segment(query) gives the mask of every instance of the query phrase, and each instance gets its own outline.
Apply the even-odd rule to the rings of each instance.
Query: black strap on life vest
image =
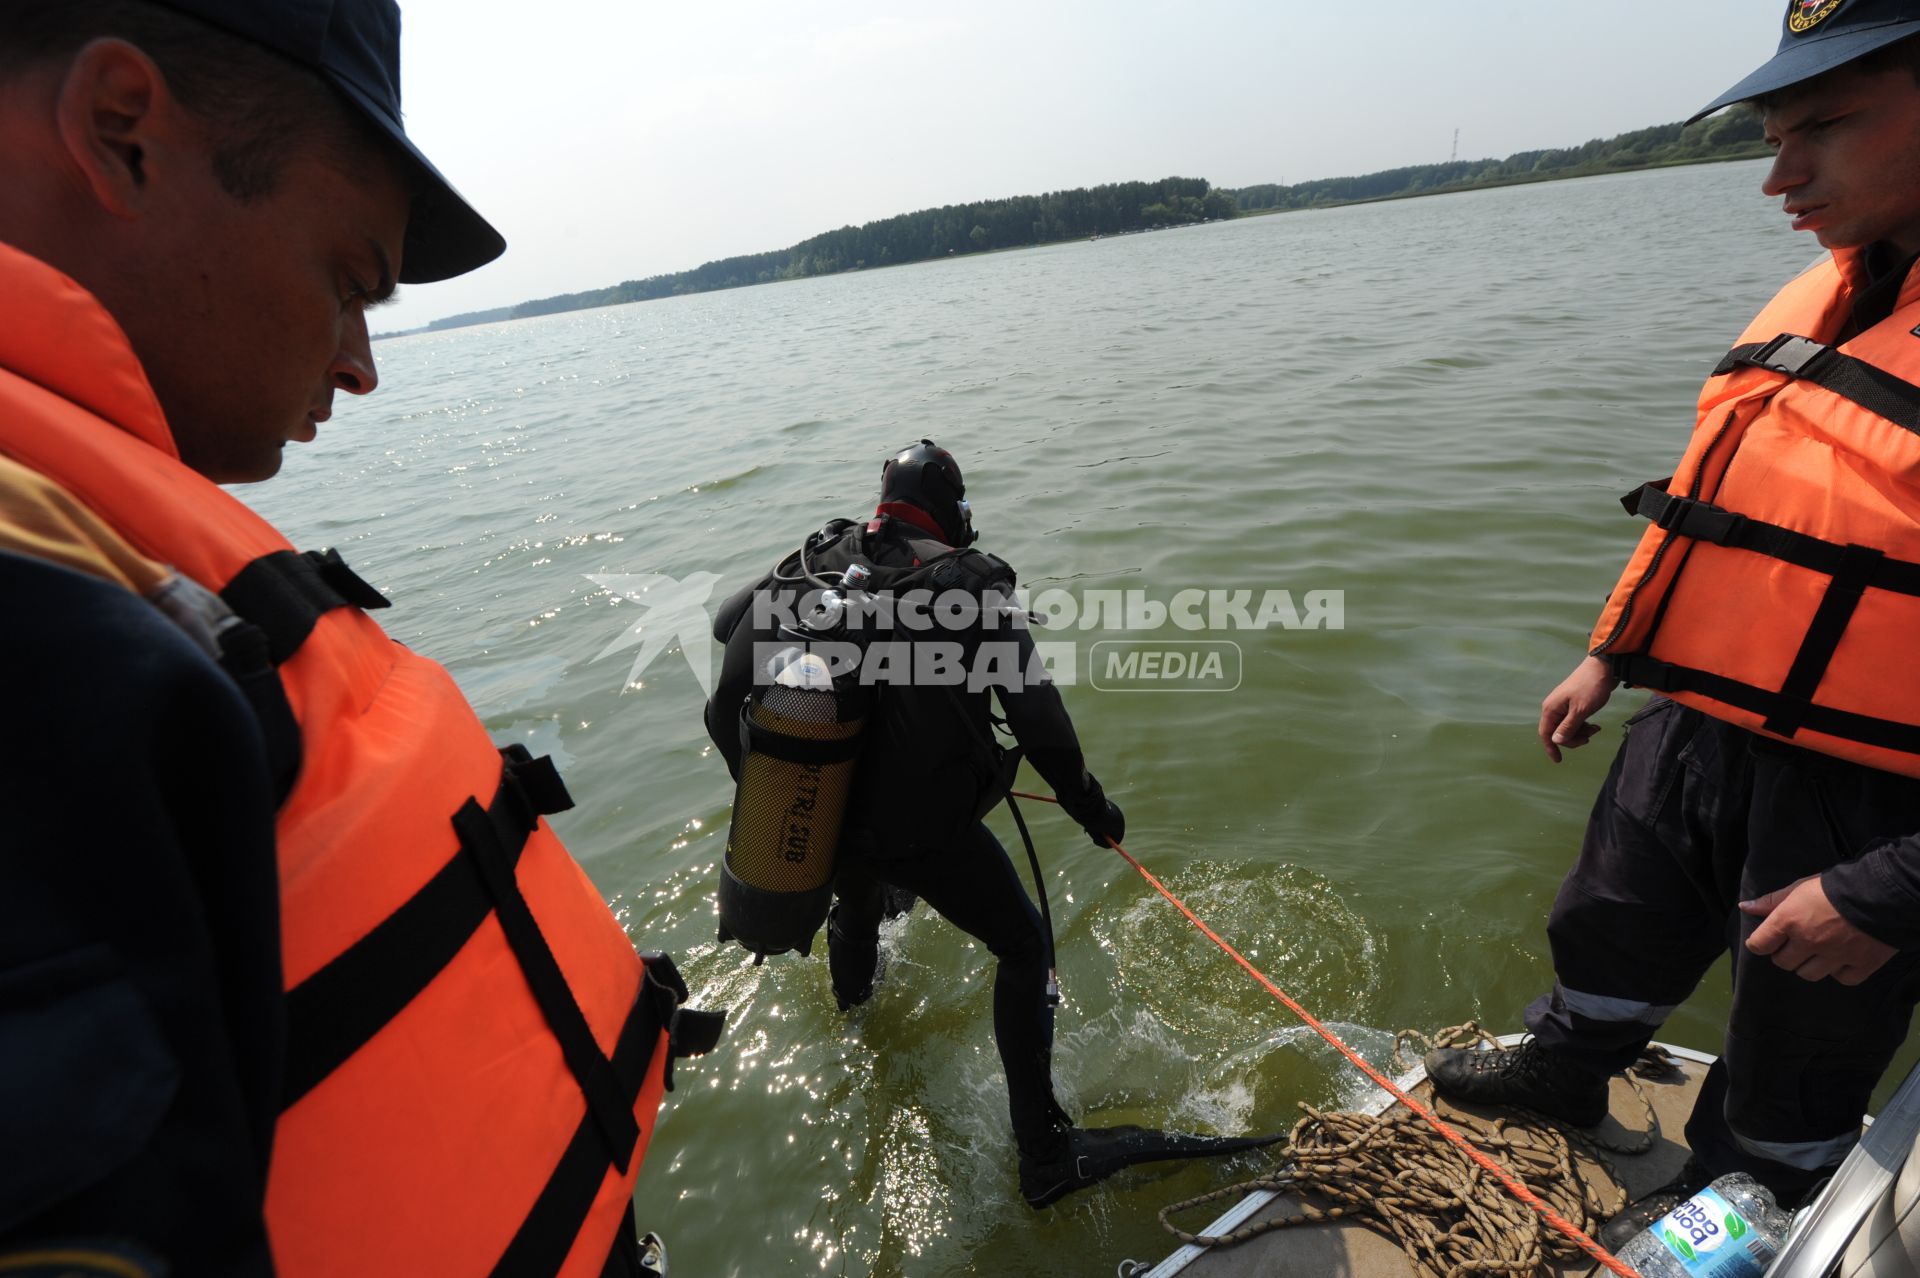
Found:
[[[711,1051],[724,1024],[724,1014],[684,1010],[685,986],[664,955],[648,959],[648,975],[619,1042],[637,1034],[644,1042],[634,1068],[624,1068],[619,1047],[612,1061],[603,1055],[513,877],[516,864],[539,817],[567,809],[573,804],[549,758],[534,759],[523,746],[504,747],[501,782],[492,803],[484,808],[471,799],[453,819],[462,847],[430,881],[370,933],[295,987],[288,995],[288,1060],[282,1108],[291,1107],[398,1015],[451,962],[490,913],[495,915],[588,1106],[582,1123],[597,1160],[594,1187],[610,1164],[625,1172],[640,1133],[632,1114],[660,1028],[668,1029],[671,1048],[665,1079],[671,1089],[671,1058]],[[543,1196],[570,1205],[574,1196],[551,1184]],[[553,1273],[558,1259],[551,1266],[507,1272]],[[589,1192],[573,1231],[592,1201]],[[556,1179],[572,1165],[563,1157]]]
[[[1792,334],[1783,334],[1767,342],[1746,344],[1735,348],[1714,368],[1715,376],[1728,374],[1742,367],[1758,367],[1816,384],[1907,430],[1920,433],[1920,388],[1882,369],[1829,346]]]
[[[1615,675],[1627,684],[1662,692],[1692,692],[1770,718],[1782,714],[1797,718],[1799,727],[1833,737],[1920,756],[1920,725],[1849,712],[1823,706],[1788,703],[1782,694],[1699,669],[1671,664],[1636,652],[1605,655]]]
[[[463,845],[423,887],[365,936],[287,993],[288,1055],[282,1105],[288,1109],[374,1036],[439,975],[493,910],[494,901],[479,864],[464,848],[477,823],[470,818],[461,832]],[[483,809],[471,799],[462,814],[476,809],[511,869],[540,817],[573,806],[549,759],[533,760],[523,746],[503,749],[503,773],[492,803]]]
[[[1840,575],[1851,548],[1848,544],[1829,541],[1723,509],[1701,500],[1671,494],[1666,489],[1667,479],[1643,484],[1620,499],[1628,513],[1647,518],[1661,528],[1695,540],[1751,551],[1829,576]],[[1920,563],[1882,557],[1866,581],[1867,586],[1900,594],[1920,596]]]
[[[308,552],[278,551],[256,558],[241,569],[219,594],[234,612],[260,628],[267,635],[271,660],[276,667],[293,656],[325,612],[347,605],[371,610],[389,607],[390,602],[349,567],[335,549]]]
[[[532,1208],[493,1271],[494,1278],[546,1278],[560,1270],[590,1212],[608,1170],[608,1160],[595,1114],[585,1114]],[[676,1057],[701,1055],[717,1046],[726,1014],[695,1011],[684,1007],[688,989],[668,956],[651,952],[642,955],[646,970],[641,991],[618,1037],[608,1068],[625,1096],[629,1112],[643,1087],[663,1029],[667,1035],[666,1089],[672,1090],[672,1062]],[[607,1273],[623,1273],[628,1239],[618,1237],[607,1263]],[[622,1226],[623,1236],[632,1234],[631,1213]]]
[[[682,1008],[687,987],[665,955],[644,955],[645,977],[610,1058],[603,1054],[517,883],[516,865],[540,817],[568,809],[573,802],[552,763],[517,745],[502,749],[502,778],[490,805],[470,798],[451,819],[461,845],[431,880],[365,936],[287,993],[287,1053],[281,1108],[294,1106],[403,1011],[454,959],[489,915],[494,914],[587,1105],[581,1123],[494,1272],[506,1278],[546,1276],[559,1270],[587,1219],[609,1167],[627,1172],[640,1135],[633,1114],[663,1030],[669,1047],[662,1080],[671,1091],[673,1059],[711,1051],[724,1028],[725,1015]],[[304,644],[322,615],[338,607],[385,608],[389,602],[330,551],[276,552],[248,563],[221,594],[230,608],[250,625],[238,628],[230,664],[274,685],[297,751],[299,735],[276,670]],[[635,1249],[616,1238],[609,1269]]]
[[[614,1241],[599,1278],[650,1278],[642,1256],[637,1221],[633,1206],[630,1202],[626,1218],[617,1230]]]
[[[220,663],[249,704],[261,732],[275,794],[276,809],[285,802],[294,787],[303,759],[304,748],[298,723],[277,670],[270,657],[268,641],[264,632],[244,619],[219,631]]]
[[[1829,576],[1830,581],[1780,689],[1771,690],[1693,668],[1674,665],[1638,653],[1608,654],[1616,675],[1630,684],[1662,691],[1692,691],[1766,716],[1763,729],[1789,739],[1803,728],[1889,748],[1920,753],[1920,726],[1817,707],[1812,699],[1867,588],[1920,597],[1920,563],[1891,559],[1874,547],[1832,542],[1666,491],[1666,480],[1643,485],[1621,499],[1627,510],[1681,536],[1763,555]]]
[[[1871,547],[1848,545],[1810,624],[1781,690],[1782,703],[1763,724],[1766,730],[1785,737],[1792,737],[1804,721],[1805,711],[1813,705],[1813,696],[1878,565],[1884,561],[1883,552]]]
[[[580,1089],[615,1165],[625,1173],[640,1134],[632,1112],[633,1095],[624,1096],[609,1059],[601,1054],[588,1023],[518,885],[514,870],[526,837],[510,850],[495,831],[488,811],[471,798],[452,819],[464,852],[476,865],[506,939]],[[554,787],[560,781],[549,760],[541,760]]]
[[[297,780],[303,754],[300,731],[276,669],[297,651],[324,613],[339,607],[385,608],[389,602],[349,568],[336,550],[308,552],[278,551],[256,558],[241,569],[221,593],[221,599],[243,624],[220,630],[221,663],[248,701],[262,730],[277,804],[284,804]]]
[[[668,1038],[663,1084],[672,1091],[672,1060],[713,1050],[724,1027],[725,1014],[686,1009],[687,986],[666,955],[644,954],[645,976],[610,1059],[602,1053],[513,877],[515,866],[538,817],[572,806],[551,760],[532,758],[523,746],[505,747],[502,779],[493,803],[484,808],[471,799],[453,819],[463,846],[437,875],[376,929],[288,994],[289,1054],[283,1106],[291,1106],[375,1035],[439,974],[493,912],[586,1100],[586,1112],[535,1203],[493,1272],[503,1278],[552,1274],[559,1269],[587,1218],[610,1166],[625,1173],[640,1135],[633,1113],[663,1030]]]

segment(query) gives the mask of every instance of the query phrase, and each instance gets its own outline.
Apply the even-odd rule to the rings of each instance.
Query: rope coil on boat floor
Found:
[[[1422,1119],[1396,1108],[1379,1117],[1353,1113],[1325,1113],[1303,1104],[1307,1117],[1295,1126],[1280,1174],[1220,1190],[1162,1209],[1161,1224],[1184,1242],[1211,1247],[1232,1245],[1277,1229],[1351,1218],[1388,1234],[1415,1265],[1448,1278],[1474,1274],[1535,1278],[1554,1261],[1578,1258],[1582,1249],[1543,1226],[1534,1213],[1447,1143],[1435,1140]],[[1589,1234],[1625,1202],[1616,1186],[1608,1202],[1574,1169],[1572,1149],[1562,1134],[1504,1120],[1459,1119],[1455,1124],[1563,1217]],[[1306,1195],[1297,1213],[1261,1220],[1226,1235],[1198,1235],[1182,1230],[1169,1219],[1177,1213],[1253,1189]]]
[[[1302,1103],[1305,1114],[1281,1153],[1281,1171],[1169,1205],[1158,1214],[1163,1226],[1181,1242],[1206,1247],[1228,1247],[1279,1229],[1350,1218],[1393,1239],[1415,1265],[1445,1278],[1481,1275],[1533,1278],[1587,1253],[1557,1232],[1415,1115],[1396,1106],[1381,1114],[1321,1111]],[[1448,1120],[1562,1216],[1590,1234],[1627,1204],[1616,1174],[1600,1151],[1636,1153],[1649,1147],[1658,1131],[1651,1104],[1632,1078],[1635,1093],[1646,1107],[1649,1125],[1625,1142],[1609,1142],[1537,1115],[1488,1119],[1455,1112]],[[1296,1213],[1259,1220],[1224,1235],[1192,1234],[1172,1222],[1179,1213],[1258,1190],[1307,1197]],[[1410,1039],[1428,1046],[1465,1046],[1496,1041],[1471,1022],[1428,1037],[1410,1029],[1396,1036],[1395,1069],[1406,1069],[1401,1050]],[[1665,1053],[1653,1048],[1633,1069],[1643,1077],[1655,1077],[1674,1067]]]
[[[1434,1112],[1383,1075],[1222,938],[1117,841],[1109,838],[1106,844],[1130,864],[1163,898],[1179,909],[1186,918],[1230,958],[1353,1065],[1473,1163],[1478,1170],[1492,1176],[1512,1196],[1572,1243],[1577,1249],[1620,1278],[1642,1277],[1595,1242],[1584,1227],[1575,1224],[1512,1173],[1479,1149]],[[1462,1274],[1517,1272],[1506,1268],[1486,1268],[1479,1262],[1467,1262],[1464,1267],[1450,1272]],[[1059,805],[1056,797],[1015,791],[1013,796]]]

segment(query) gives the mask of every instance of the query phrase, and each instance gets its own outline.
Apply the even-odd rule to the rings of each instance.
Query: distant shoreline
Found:
[[[1513,176],[1496,180],[1332,202],[1309,206],[1250,210],[1239,213],[1236,217],[1258,217],[1281,213],[1293,213],[1414,199],[1467,192],[1665,169],[1770,158],[1772,152],[1763,146],[1750,151],[1666,160],[1629,167],[1596,168],[1589,171]]]
[[[822,233],[790,248],[714,261],[692,270],[439,319],[415,329],[377,334],[375,340],[706,292],[1072,242],[1266,214],[1327,209],[1645,170],[1765,158],[1770,154],[1754,117],[1737,111],[1691,125],[1665,125],[1559,150],[1522,152],[1503,160],[1456,161],[1290,185],[1268,184],[1235,189],[1215,188],[1204,179],[1167,178],[1156,183],[1132,182],[924,210]]]

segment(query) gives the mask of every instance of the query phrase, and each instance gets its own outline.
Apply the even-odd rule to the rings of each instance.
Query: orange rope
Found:
[[[1108,839],[1108,845],[1122,856],[1151,886],[1271,994],[1380,1087],[1421,1118],[1486,1171],[1495,1176],[1507,1190],[1609,1271],[1623,1278],[1641,1278],[1637,1272],[1612,1255],[1444,1121],[1378,1071],[1215,932],[1116,841]],[[1054,797],[1015,791],[1013,797],[1058,804]]]

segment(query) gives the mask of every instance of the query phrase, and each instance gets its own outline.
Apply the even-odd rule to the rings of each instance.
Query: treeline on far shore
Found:
[[[709,262],[693,270],[629,281],[607,288],[531,301],[512,308],[512,318],[517,318],[920,261],[997,248],[1017,247],[1235,216],[1236,208],[1230,193],[1212,190],[1207,180],[1174,177],[1155,182],[1127,182],[923,210],[819,234],[789,248]]]
[[[1583,176],[1650,167],[1759,157],[1769,153],[1757,115],[1737,108],[1691,125],[1666,124],[1589,142],[1577,147],[1519,152],[1503,160],[1487,159],[1398,168],[1357,177],[1334,178],[1289,185],[1255,185],[1232,191],[1239,212],[1314,208]]]
[[[1758,119],[1739,109],[1690,125],[1661,125],[1568,148],[1522,152],[1508,157],[1408,167],[1359,176],[1228,189],[1197,178],[1169,178],[1156,182],[1127,182],[927,209],[819,234],[788,248],[708,262],[698,268],[441,319],[418,331],[437,330],[1003,249],[1148,230],[1250,214],[1337,206],[1668,165],[1751,158],[1767,153]]]

